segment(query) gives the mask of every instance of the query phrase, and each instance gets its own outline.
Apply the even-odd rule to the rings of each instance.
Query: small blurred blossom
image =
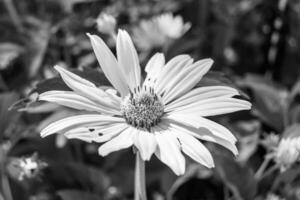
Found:
[[[299,158],[300,142],[300,138],[283,138],[280,142],[277,149],[275,153],[275,160],[280,167],[281,171],[284,171],[293,165]]]
[[[155,47],[160,47],[166,44],[171,40],[180,38],[184,34],[190,29],[191,25],[190,22],[184,23],[181,16],[174,16],[170,13],[166,13],[155,17],[149,20],[142,20],[138,27],[133,28],[133,37],[138,47],[144,50],[148,50]]]
[[[60,134],[56,136],[56,140],[55,141],[56,147],[61,148],[62,148],[66,145],[67,141],[67,139],[64,135]]]
[[[96,21],[97,25],[97,29],[100,33],[113,35],[114,33],[115,35],[116,22],[117,24],[115,17],[112,16],[112,15],[105,13],[100,13]]]
[[[40,172],[43,168],[47,167],[47,163],[44,162],[39,159],[37,154],[35,152],[34,154],[28,157],[16,158],[12,158],[9,162],[7,166],[7,168],[8,172],[11,177],[16,179],[20,181],[22,181],[26,179],[29,179],[36,178]]]
[[[281,198],[281,197],[275,194],[271,193],[269,193],[266,198],[266,200],[285,200],[285,198]]]
[[[273,133],[272,133],[268,135],[261,141],[261,143],[266,149],[270,151],[275,150],[279,143],[279,136]]]
[[[229,64],[233,64],[237,62],[238,58],[236,53],[234,49],[231,47],[226,47],[224,50],[224,56],[225,58]]]

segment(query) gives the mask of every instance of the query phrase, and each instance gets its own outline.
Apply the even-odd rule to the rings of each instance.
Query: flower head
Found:
[[[184,23],[181,16],[174,16],[170,13],[166,13],[159,16],[154,17],[149,20],[142,20],[138,27],[133,28],[133,37],[139,48],[147,50],[154,47],[158,47],[162,46],[172,39],[177,39],[179,38],[190,29],[191,25],[190,23]]]
[[[69,107],[90,112],[91,113],[68,117],[51,124],[41,131],[42,137],[57,133],[62,133],[68,138],[75,138],[90,142],[105,142],[99,149],[99,154],[103,156],[115,151],[133,146],[138,150],[143,160],[149,160],[154,153],[161,161],[167,165],[178,175],[183,174],[185,170],[185,159],[181,152],[186,154],[196,161],[210,168],[214,166],[212,156],[206,147],[196,138],[217,143],[231,150],[234,154],[238,153],[235,145],[236,139],[227,128],[204,117],[250,109],[251,104],[244,100],[232,98],[240,93],[234,88],[223,86],[211,86],[195,88],[195,86],[210,68],[213,62],[210,58],[194,62],[189,55],[178,55],[166,63],[163,54],[157,53],[150,59],[145,68],[147,75],[142,82],[141,71],[136,50],[127,31],[119,30],[117,37],[117,59],[105,44],[102,39],[95,35],[89,35],[96,56],[106,76],[116,90],[104,90],[97,87],[91,82],[76,75],[58,66],[55,67],[66,84],[70,87],[73,91],[49,91],[41,94],[38,99],[60,104]]]
[[[97,29],[100,33],[109,34],[114,34],[114,33],[116,26],[116,20],[113,16],[106,13],[100,13],[96,21],[97,25]]]
[[[26,179],[29,179],[36,178],[40,173],[42,169],[48,166],[47,163],[46,163],[39,159],[37,154],[35,152],[33,155],[26,157],[18,158],[14,158],[9,161],[7,168],[8,172],[12,177],[18,179],[16,180],[22,181]]]
[[[281,169],[281,171],[284,171],[290,167],[297,161],[299,160],[300,150],[300,138],[283,138],[280,142],[277,149],[276,150],[275,155],[275,159],[276,161],[279,165]]]

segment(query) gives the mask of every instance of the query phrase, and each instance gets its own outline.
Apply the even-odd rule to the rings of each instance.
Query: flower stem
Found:
[[[134,200],[147,200],[146,192],[145,179],[145,164],[144,159],[143,161],[139,153],[140,152],[136,152],[136,156],[135,173],[135,185],[134,196]]]
[[[263,174],[267,167],[271,159],[270,157],[266,156],[263,162],[255,174],[255,178],[257,179],[261,179],[262,174]]]

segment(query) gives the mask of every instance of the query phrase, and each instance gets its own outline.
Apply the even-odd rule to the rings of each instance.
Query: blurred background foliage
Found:
[[[92,81],[100,87],[108,87],[109,83],[101,72],[86,34],[87,32],[100,35],[114,51],[113,35],[105,34],[97,25],[97,19],[100,13],[107,13],[115,17],[117,28],[123,28],[132,33],[142,20],[146,20],[164,13],[171,13],[182,16],[184,21],[191,23],[191,28],[181,37],[152,48],[138,50],[143,67],[153,52],[160,51],[166,54],[167,60],[176,55],[186,53],[197,59],[212,57],[215,62],[213,69],[198,85],[228,85],[238,88],[253,104],[253,111],[243,112],[213,118],[228,128],[237,136],[240,154],[235,158],[226,150],[217,145],[207,144],[213,153],[216,165],[215,169],[209,170],[188,159],[186,175],[177,178],[170,170],[153,157],[151,162],[146,162],[148,198],[155,200],[170,199],[181,200],[197,199],[210,200],[230,199],[239,200],[263,200],[300,199],[300,175],[298,154],[294,160],[283,167],[283,162],[277,154],[280,141],[286,138],[297,138],[300,133],[300,1],[294,0],[121,0],[0,0],[0,171],[0,200],[26,199],[31,200],[90,200],[99,199],[110,200],[133,199],[133,191],[134,157],[131,149],[114,153],[104,158],[97,155],[98,144],[86,143],[76,140],[68,140],[63,136],[57,135],[41,139],[38,132],[49,123],[67,116],[73,115],[76,111],[53,104],[36,102],[39,93],[53,89],[68,90],[53,69],[54,64],[59,64]]]

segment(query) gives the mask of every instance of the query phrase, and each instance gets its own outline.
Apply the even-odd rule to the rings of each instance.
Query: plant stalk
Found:
[[[137,150],[136,155],[135,172],[135,183],[134,196],[134,200],[147,200],[146,192],[145,175],[145,161],[143,160],[142,159],[139,152]]]

